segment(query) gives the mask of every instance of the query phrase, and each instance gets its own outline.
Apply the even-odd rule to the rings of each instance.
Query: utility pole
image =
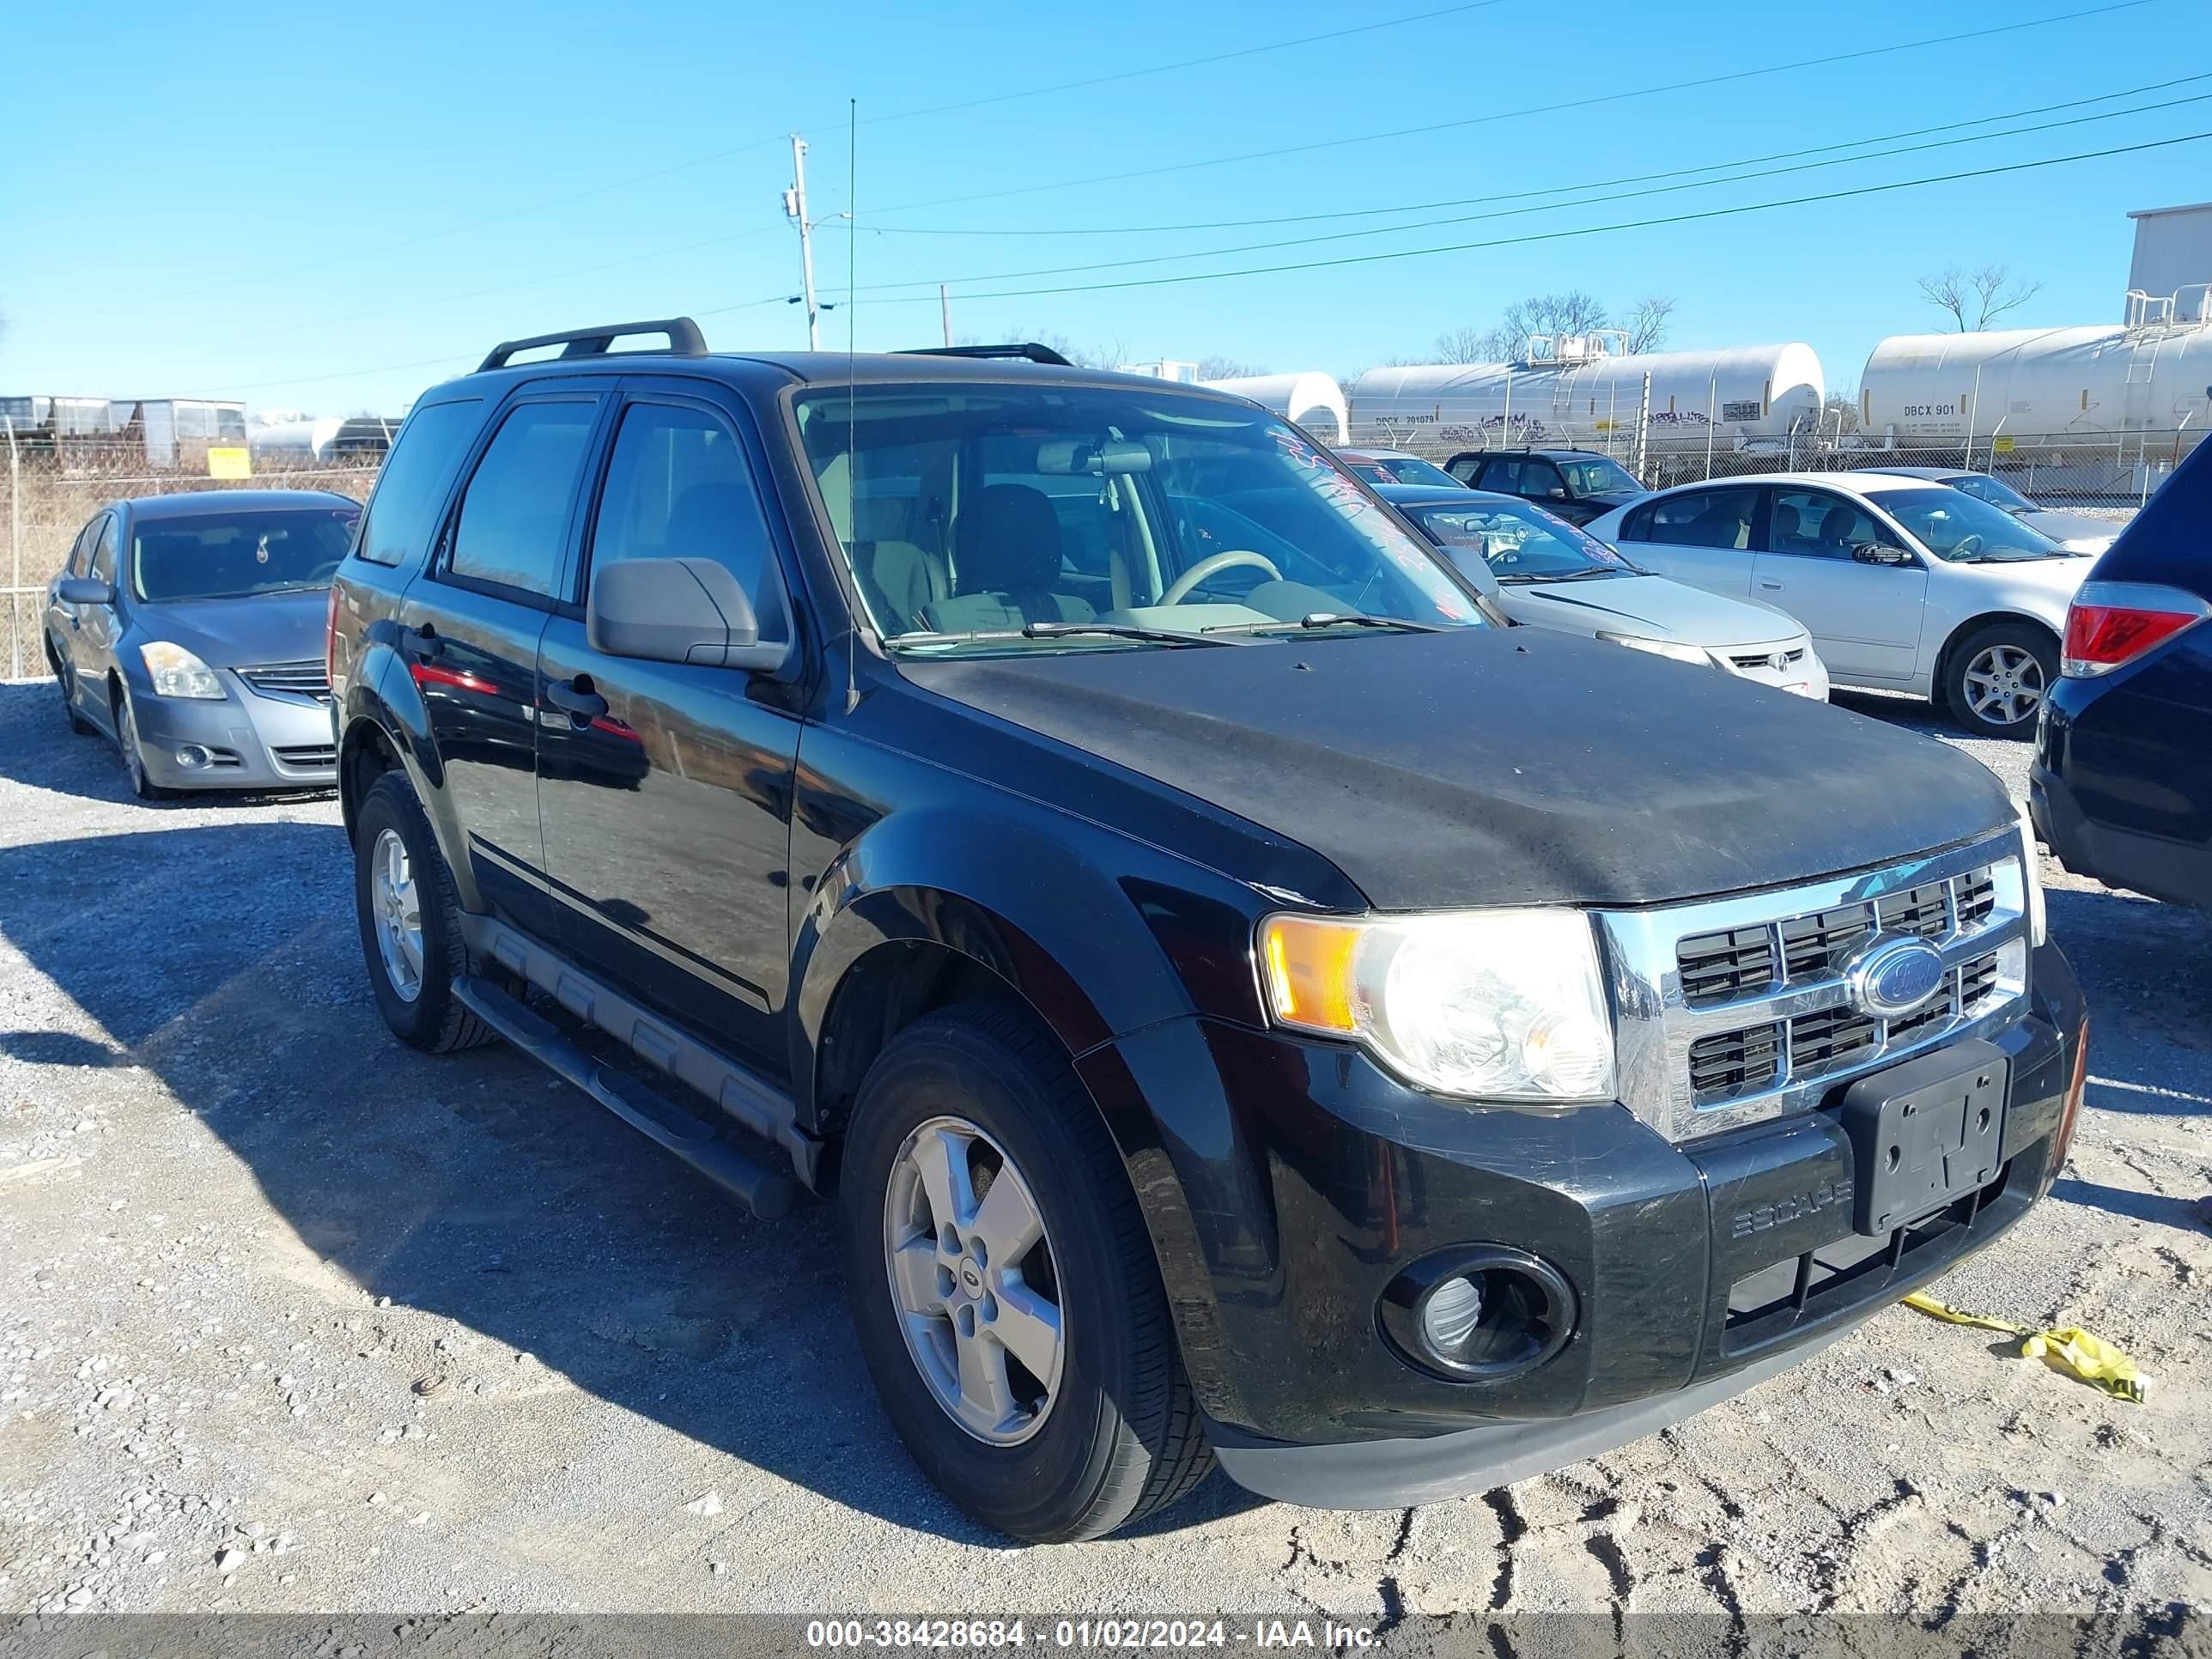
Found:
[[[940,303],[943,339],[944,345],[950,347],[954,344],[949,297],[949,290],[946,284],[940,283]]]
[[[794,183],[783,195],[786,215],[796,222],[802,256],[803,301],[806,313],[810,349],[819,350],[818,315],[811,250],[811,222],[808,216],[804,165],[807,145],[801,137],[794,132],[791,137],[793,161]]]

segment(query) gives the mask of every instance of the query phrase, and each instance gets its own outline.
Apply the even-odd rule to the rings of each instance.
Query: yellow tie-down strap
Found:
[[[2048,1358],[2115,1398],[2142,1404],[2153,1379],[2139,1372],[2134,1362],[2116,1346],[2076,1327],[2039,1330],[1989,1315],[1962,1310],[1921,1291],[1903,1297],[1905,1305],[1949,1322],[1996,1331],[2022,1339],[2020,1352],[2022,1358]]]

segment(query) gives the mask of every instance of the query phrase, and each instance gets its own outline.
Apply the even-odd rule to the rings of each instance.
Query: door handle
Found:
[[[605,715],[610,708],[607,700],[596,692],[589,674],[579,674],[571,680],[554,681],[548,684],[545,694],[548,702],[568,714],[579,727],[587,726],[592,720]]]
[[[1772,591],[1784,591],[1784,583],[1760,579],[1758,585],[1762,588]]]

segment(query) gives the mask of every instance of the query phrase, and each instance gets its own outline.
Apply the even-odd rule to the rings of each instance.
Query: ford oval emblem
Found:
[[[1863,1012],[1881,1018],[1907,1015],[1928,1001],[1944,983],[1947,970],[1943,957],[1935,946],[1918,938],[1888,935],[1878,939],[1856,956],[1845,973],[1845,986],[1851,1000]]]

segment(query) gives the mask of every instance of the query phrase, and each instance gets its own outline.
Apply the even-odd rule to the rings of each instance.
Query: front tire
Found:
[[[129,690],[118,685],[114,690],[112,710],[116,732],[117,745],[132,795],[138,800],[150,802],[169,798],[174,792],[152,782],[148,774]]]
[[[1035,1543],[1098,1538],[1173,1503],[1212,1468],[1142,1217],[1112,1140],[1059,1046],[1018,1012],[976,1005],[939,1011],[899,1033],[870,1068],[855,1106],[840,1176],[841,1234],[848,1287],[860,1346],[887,1413],[916,1462],[948,1498],[984,1525]]]
[[[409,781],[403,773],[388,772],[376,780],[364,797],[355,827],[356,915],[370,983],[385,1022],[399,1039],[425,1052],[443,1053],[488,1042],[495,1035],[453,994],[453,981],[471,970],[452,878]]]
[[[2059,673],[2057,641],[2047,631],[2027,623],[1996,623],[1980,628],[1954,646],[1948,659],[1944,692],[1955,717],[1972,735],[1992,738],[2026,738],[2033,736],[2043,701]]]

